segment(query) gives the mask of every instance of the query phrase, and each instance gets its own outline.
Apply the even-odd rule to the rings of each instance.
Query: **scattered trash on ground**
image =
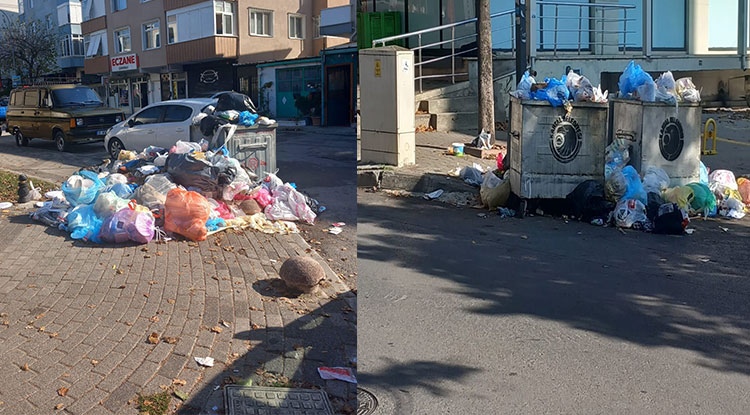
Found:
[[[425,194],[424,197],[425,200],[433,200],[439,198],[444,192],[441,188],[430,193]]]
[[[214,359],[211,357],[194,357],[194,359],[200,366],[209,367],[213,367],[214,365]]]
[[[319,367],[318,372],[322,379],[327,380],[341,380],[347,382],[356,384],[357,382],[352,370],[350,368],[340,367]]]

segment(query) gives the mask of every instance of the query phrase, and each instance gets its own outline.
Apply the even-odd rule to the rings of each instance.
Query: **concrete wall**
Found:
[[[110,57],[134,53],[138,54],[140,67],[146,69],[167,66],[165,47],[167,40],[167,32],[164,8],[164,0],[151,0],[143,4],[138,0],[128,0],[126,9],[112,13],[111,2],[106,1],[107,15],[107,38]],[[156,19],[160,20],[160,28],[161,47],[153,50],[144,51],[142,40],[142,24]],[[132,51],[120,54],[116,54],[114,32],[125,26],[130,27],[131,43]]]
[[[238,15],[239,34],[240,38],[239,47],[239,64],[248,63],[270,61],[312,56],[314,52],[312,20],[314,0],[239,0]],[[253,36],[249,35],[249,12],[251,8],[273,11],[273,29],[271,37]],[[289,39],[288,18],[289,13],[305,15],[305,39]]]

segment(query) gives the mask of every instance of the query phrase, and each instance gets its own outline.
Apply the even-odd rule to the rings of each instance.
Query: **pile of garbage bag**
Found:
[[[620,76],[618,84],[620,98],[635,99],[647,102],[661,101],[676,106],[680,102],[700,102],[700,93],[690,77],[681,78],[677,80],[674,79],[673,74],[669,71],[662,73],[656,81],[637,64],[631,60],[628,65]]]
[[[515,91],[510,94],[520,99],[533,100],[545,100],[555,107],[560,107],[569,101],[580,102],[588,102],[607,103],[608,91],[602,91],[600,86],[594,87],[592,83],[585,77],[576,73],[571,70],[567,75],[563,75],[561,79],[551,78],[545,78],[544,82],[538,84],[528,70],[523,75]]]
[[[260,179],[247,172],[236,159],[229,157],[225,147],[209,150],[206,140],[199,143],[179,141],[170,149],[152,146],[139,153],[122,150],[116,160],[109,160],[99,166],[78,172],[67,179],[62,185],[61,191],[47,192],[47,200],[31,215],[33,219],[68,232],[72,238],[97,243],[122,243],[128,241],[141,244],[172,235],[179,235],[193,241],[205,240],[209,232],[230,228],[249,228],[268,233],[286,233],[297,232],[296,222],[313,224],[318,214],[326,210],[318,201],[300,192],[293,183],[285,183],[274,173]]]

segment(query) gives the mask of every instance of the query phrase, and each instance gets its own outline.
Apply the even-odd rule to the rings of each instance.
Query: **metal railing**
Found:
[[[552,51],[554,56],[559,52],[576,52],[580,56],[583,52],[590,53],[595,53],[592,47],[598,48],[597,54],[602,54],[606,47],[614,47],[618,52],[627,53],[627,35],[638,33],[634,31],[627,31],[628,22],[638,21],[635,17],[628,18],[628,10],[635,9],[634,5],[559,2],[554,1],[539,1],[537,11],[539,30],[539,51]],[[560,39],[566,33],[577,33],[577,39]],[[577,8],[577,17],[575,12],[571,14],[561,16],[559,12]],[[547,38],[552,33],[552,47],[548,46]],[[549,10],[553,10],[553,15],[546,14]],[[551,21],[551,29],[545,26]],[[564,24],[571,20],[573,24]],[[620,31],[620,23],[623,23]]]
[[[538,34],[533,32],[531,38],[540,37],[538,42],[532,42],[531,46],[534,53],[537,48],[543,52],[551,51],[556,56],[558,52],[584,54],[604,54],[605,48],[610,47],[626,55],[628,34],[634,34],[638,32],[628,30],[628,22],[638,21],[635,17],[628,17],[628,10],[636,9],[634,5],[583,3],[573,3],[554,1],[531,1],[538,7],[535,14],[537,21],[532,23],[532,30],[538,26]],[[473,18],[457,22],[403,34],[372,40],[373,47],[382,46],[396,41],[416,39],[417,45],[409,49],[415,52],[415,80],[418,84],[419,93],[423,91],[423,80],[429,79],[450,78],[451,83],[455,83],[457,77],[468,75],[468,72],[457,72],[457,58],[478,50],[477,46],[457,49],[457,45],[471,44],[477,38],[476,27],[477,18]],[[515,53],[515,9],[491,14],[493,41],[493,49],[510,52],[511,56]],[[447,60],[451,61],[449,73],[424,74],[425,66]],[[449,53],[442,55],[438,53],[424,53],[428,49],[445,49],[445,45],[450,45]],[[443,40],[425,43],[425,37],[438,35]],[[577,39],[568,40],[565,33],[577,33]],[[499,40],[495,41],[495,33],[504,32]],[[457,35],[457,31],[462,31],[468,28],[470,33]],[[577,9],[577,13],[559,13],[572,9]],[[560,23],[566,21],[578,21],[572,24]],[[552,42],[547,42],[551,32]]]
[[[469,72],[457,72],[456,58],[478,50],[477,46],[464,49],[456,50],[457,44],[469,44],[477,38],[476,27],[477,17],[466,20],[408,33],[373,40],[373,47],[383,46],[391,42],[416,38],[417,46],[410,49],[415,52],[415,67],[416,73],[415,80],[418,84],[419,92],[423,91],[423,80],[427,79],[450,78],[452,83],[456,83],[456,77],[466,76]],[[515,47],[515,34],[513,22],[515,10],[508,10],[490,15],[491,20],[497,20],[506,16],[510,17],[511,25],[499,27],[493,27],[492,34],[504,30],[510,30],[511,38],[497,43],[501,44],[510,43],[509,49],[512,54]],[[424,75],[424,66],[451,59],[451,73]],[[450,54],[440,56],[423,58],[423,51],[429,48],[444,47],[442,46],[450,44]],[[439,34],[444,40],[423,44],[423,38],[434,34]],[[456,31],[468,27],[474,29],[472,33],[457,36]],[[497,47],[493,43],[493,48]]]

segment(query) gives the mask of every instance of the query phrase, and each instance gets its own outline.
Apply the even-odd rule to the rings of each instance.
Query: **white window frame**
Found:
[[[254,8],[248,8],[248,15],[249,19],[248,23],[249,27],[248,26],[249,31],[248,32],[250,36],[267,37],[273,37],[274,30],[273,29],[274,12],[271,10],[260,9]],[[256,27],[256,31],[252,31],[253,23],[254,23],[253,14],[260,14],[268,16],[267,21],[266,33],[258,33]]]
[[[84,36],[84,54],[85,58],[91,58],[101,56],[108,56],[107,33],[106,29],[95,32],[88,35]],[[93,40],[97,45],[96,52],[90,55],[89,53],[90,45]],[[97,51],[101,50],[100,55]]]
[[[129,26],[125,26],[114,30],[113,33],[115,52],[115,54],[119,54],[132,52],[133,48],[132,41],[132,34]],[[120,43],[120,33],[125,31],[127,29],[127,36],[129,45],[129,49],[125,50]]]
[[[121,0],[122,1],[123,1],[125,5],[126,6],[120,9],[117,8],[117,5],[120,0],[111,0],[111,8],[112,12],[116,12],[121,11],[127,9],[127,0]]]
[[[178,35],[177,19],[177,15],[171,15],[166,17],[167,23],[167,44],[174,44],[179,42]],[[174,38],[171,42],[170,40],[170,29],[174,28],[173,32]]]
[[[160,18],[155,20],[149,21],[142,24],[142,51],[159,49],[161,46],[161,35]],[[153,47],[148,47],[148,31],[155,31],[156,33],[155,40],[157,45]],[[146,29],[146,25],[156,24],[156,27],[153,29]]]
[[[70,35],[71,39],[71,56],[75,56],[79,57],[85,55],[85,50],[83,47],[83,35],[79,34],[72,34]],[[80,39],[81,47],[82,49],[80,54],[76,54],[75,51],[75,41],[76,37],[79,41]]]
[[[313,16],[312,18],[313,30],[313,38],[316,39],[321,38],[320,29],[321,16],[319,15],[317,16]]]
[[[288,25],[288,35],[289,39],[298,40],[305,40],[305,16],[299,14],[289,13],[287,21]],[[294,28],[296,32],[297,27],[296,24],[293,24],[293,20],[299,20],[301,24],[300,25],[300,29],[301,33],[299,33],[293,36],[292,29]]]
[[[214,33],[218,36],[236,36],[235,11],[235,3],[233,2],[218,0],[214,1]],[[223,33],[218,33],[218,29],[215,18],[220,14],[222,15],[222,25]],[[225,27],[226,16],[229,16],[231,20],[231,33],[226,33]],[[217,6],[221,6],[222,10],[221,11],[217,10]],[[227,5],[231,9],[227,13]]]
[[[29,7],[27,8],[32,9],[34,8],[34,5],[33,0],[29,0]]]
[[[24,14],[25,8],[25,3],[24,5],[25,0],[18,0],[18,6],[19,14]]]

